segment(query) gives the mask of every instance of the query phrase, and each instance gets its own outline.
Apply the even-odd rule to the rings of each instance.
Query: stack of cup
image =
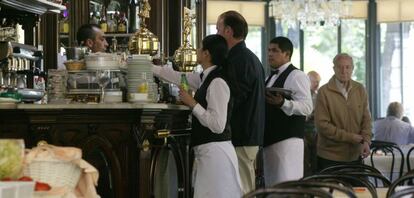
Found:
[[[57,104],[66,103],[65,97],[67,86],[67,77],[68,75],[66,70],[62,70],[50,69],[48,71],[48,83],[47,87],[48,99],[48,103]]]

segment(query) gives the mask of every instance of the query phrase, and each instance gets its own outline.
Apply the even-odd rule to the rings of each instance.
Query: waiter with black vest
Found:
[[[309,79],[305,73],[292,65],[290,61],[293,51],[293,44],[287,37],[276,37],[270,41],[268,49],[268,59],[271,70],[271,74],[266,80],[266,87],[276,87],[292,90],[292,95],[287,97],[277,93],[266,92],[266,116],[264,140],[264,173],[266,186],[271,186],[278,183],[291,180],[295,180],[303,177],[304,159],[304,144],[303,140],[305,119],[311,113],[313,108],[311,94],[309,89],[310,85]]]

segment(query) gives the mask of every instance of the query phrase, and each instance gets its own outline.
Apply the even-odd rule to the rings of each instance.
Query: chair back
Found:
[[[354,172],[343,172],[342,174],[348,175],[350,176],[362,178],[366,178],[368,182],[370,182],[376,187],[389,187],[391,184],[391,182],[385,177],[381,174],[368,172],[360,172],[356,171]],[[382,186],[378,185],[377,179],[378,181],[379,179],[382,183]],[[372,178],[375,182],[373,184],[372,182]]]
[[[296,181],[289,181],[278,184],[272,187],[279,188],[316,188],[329,189],[329,193],[333,193],[333,191],[337,191],[341,192],[346,195],[350,198],[357,198],[352,188],[347,187],[338,185],[339,184],[325,182],[308,180],[300,180]]]
[[[402,186],[407,181],[413,180],[414,178],[414,170],[410,170],[403,176],[399,178],[393,182],[392,183],[388,189],[386,198],[387,197],[389,197],[395,193],[395,190],[397,186]]]
[[[406,197],[408,195],[414,195],[414,187],[408,187],[410,188],[403,189],[396,192],[390,195],[389,198],[399,198]]]
[[[411,166],[410,157],[411,154],[414,150],[414,146],[412,147],[408,150],[408,151],[406,155],[407,165],[407,171],[410,171],[411,170]]]
[[[391,155],[392,158],[389,179],[391,181],[393,181],[393,175],[395,163],[397,159],[397,157],[396,153],[400,154],[400,165],[399,170],[398,177],[401,177],[403,173],[404,163],[404,155],[401,149],[397,144],[389,142],[375,140],[371,142],[371,149],[370,160],[371,164],[375,169],[374,157],[377,151],[381,151],[386,155]]]
[[[342,184],[345,186],[354,186],[363,187],[367,188],[373,198],[378,198],[377,194],[376,189],[372,183],[363,178],[353,176],[342,174],[316,174],[318,175],[314,175],[303,178],[302,180],[307,181],[314,181],[327,182],[338,181],[338,184]]]
[[[374,167],[366,165],[367,164],[357,164],[359,165],[354,164],[350,164],[348,165],[338,165],[329,167],[324,169],[320,171],[321,174],[328,173],[334,173],[353,172],[370,172],[380,174],[382,174],[379,170]]]
[[[285,198],[297,196],[300,197],[310,196],[311,197],[329,198],[333,198],[333,196],[328,192],[322,189],[314,188],[275,188],[271,187],[269,188],[264,188],[258,189],[247,194],[242,197],[245,198],[254,198],[258,197],[265,198],[269,196],[273,198]]]

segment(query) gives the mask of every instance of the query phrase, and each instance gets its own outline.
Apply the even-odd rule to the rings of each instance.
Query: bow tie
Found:
[[[265,82],[265,85],[269,84],[268,83],[275,74],[276,76],[279,72],[278,68],[277,70],[271,70],[271,72],[269,76]]]
[[[277,70],[273,70],[270,72],[270,76],[272,76],[279,73],[279,72],[278,68]]]
[[[268,77],[274,76],[272,75],[277,75],[279,72],[279,70],[271,70],[270,76]]]

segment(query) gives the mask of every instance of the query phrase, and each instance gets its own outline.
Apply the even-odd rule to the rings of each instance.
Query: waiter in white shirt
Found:
[[[195,158],[193,169],[194,198],[226,198],[231,197],[238,198],[242,196],[242,189],[238,166],[237,156],[234,147],[231,142],[230,121],[232,109],[232,101],[230,92],[231,82],[224,71],[223,67],[226,67],[226,62],[227,46],[226,41],[221,35],[209,35],[203,39],[202,48],[197,50],[197,60],[202,66],[203,70],[202,80],[197,73],[186,73],[189,84],[196,92],[194,98],[181,88],[180,93],[181,102],[192,108],[192,123],[191,144],[194,150]],[[181,73],[168,68],[154,66],[153,71],[155,75],[173,83],[179,84]]]
[[[293,44],[287,37],[276,37],[270,41],[268,49],[268,61],[271,68],[271,74],[266,80],[266,87],[277,87],[291,90],[293,93],[291,97],[285,97],[280,94],[274,94],[266,91],[266,116],[264,140],[264,173],[266,186],[271,186],[281,182],[298,179],[303,177],[304,159],[304,144],[303,140],[305,119],[311,113],[313,108],[310,90],[310,81],[306,74],[292,65],[290,61],[293,51]]]

